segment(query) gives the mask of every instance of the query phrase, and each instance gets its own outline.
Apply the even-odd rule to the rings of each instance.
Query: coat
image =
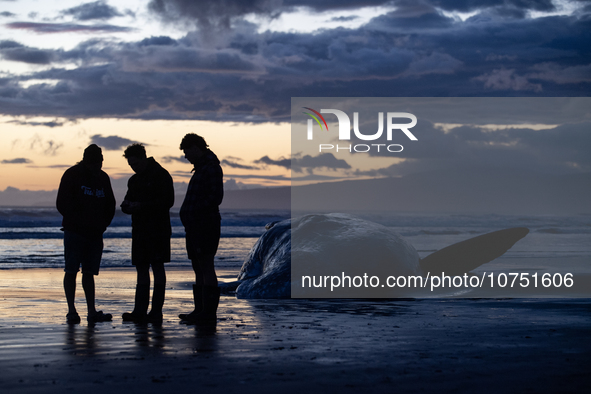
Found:
[[[132,261],[133,265],[166,262],[170,262],[170,247],[171,229],[169,209],[174,205],[174,192],[173,181],[167,170],[166,170],[150,156],[146,169],[142,172],[134,175],[128,180],[128,190],[124,199],[131,202],[141,203],[139,209],[132,213]]]

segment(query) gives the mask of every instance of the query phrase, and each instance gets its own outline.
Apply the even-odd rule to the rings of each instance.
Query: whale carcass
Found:
[[[530,231],[523,227],[506,229],[483,235],[449,246],[421,259],[413,246],[390,228],[346,214],[333,213],[308,215],[277,222],[267,226],[268,230],[260,237],[251,250],[238,275],[238,281],[225,286],[226,290],[235,288],[237,298],[287,298],[291,297],[292,271],[331,274],[345,272],[350,275],[360,275],[366,272],[383,272],[392,275],[436,275],[444,272],[449,275],[460,275],[500,256]],[[405,296],[394,292],[388,296]],[[295,281],[301,276],[294,275]],[[297,263],[292,268],[292,260]]]

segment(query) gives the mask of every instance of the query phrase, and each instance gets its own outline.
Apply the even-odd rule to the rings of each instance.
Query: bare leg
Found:
[[[85,293],[87,306],[88,310],[88,315],[93,315],[97,313],[95,306],[95,286],[94,275],[90,273],[82,273],[82,285]]]
[[[73,314],[77,313],[75,306],[76,279],[77,275],[76,273],[68,273],[66,272],[64,276],[63,284],[66,298],[68,306],[68,314],[72,313]]]

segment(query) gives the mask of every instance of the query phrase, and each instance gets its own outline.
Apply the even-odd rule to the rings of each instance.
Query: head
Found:
[[[101,148],[94,144],[90,144],[84,151],[83,158],[81,162],[86,168],[92,171],[99,171],[102,167],[103,157]]]
[[[185,135],[180,144],[180,149],[183,150],[186,159],[193,164],[195,164],[199,158],[203,156],[207,150],[208,146],[203,137],[193,133],[190,133]]]
[[[134,143],[126,148],[123,155],[132,169],[135,173],[139,173],[143,172],[146,168],[148,164],[145,148],[142,144]]]

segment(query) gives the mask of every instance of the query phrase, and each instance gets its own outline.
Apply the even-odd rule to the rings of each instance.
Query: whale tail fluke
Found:
[[[444,272],[447,275],[462,275],[476,268],[501,256],[517,242],[529,233],[529,229],[524,227],[516,227],[497,231],[489,233],[460,242],[444,248],[431,254],[420,260],[420,266],[424,273],[428,272],[432,275],[439,275]]]

